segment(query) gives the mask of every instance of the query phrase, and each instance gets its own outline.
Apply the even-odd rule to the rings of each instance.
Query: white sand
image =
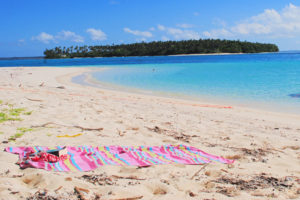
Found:
[[[18,156],[6,152],[0,151],[0,199],[24,199],[33,195],[38,191],[42,192],[46,189],[47,195],[63,199],[78,199],[74,191],[75,186],[88,189],[89,193],[81,192],[86,199],[93,199],[97,193],[103,199],[117,199],[137,197],[144,199],[294,199],[300,198],[300,116],[239,107],[232,105],[234,109],[223,109],[211,107],[202,107],[205,103],[194,102],[175,99],[142,95],[101,89],[78,85],[71,82],[71,77],[89,70],[85,68],[37,68],[0,68],[0,110],[10,109],[9,104],[15,108],[25,108],[26,112],[33,111],[30,115],[21,114],[22,121],[7,121],[0,123],[0,140],[2,149],[8,146],[27,146],[37,145],[44,146],[67,145],[146,145],[183,144],[197,147],[209,153],[237,159],[235,163],[229,166],[218,163],[212,163],[206,166],[166,165],[153,166],[146,168],[106,166],[91,172],[80,173],[48,172],[44,170],[30,168],[22,170],[15,164]],[[46,127],[36,128],[27,132],[14,142],[2,143],[18,132],[17,128],[26,128],[42,125],[49,122],[56,123]],[[81,178],[84,175],[104,175],[99,185],[95,185]],[[125,176],[136,176],[146,180],[136,180],[115,178],[111,175]],[[72,126],[80,126],[88,128],[103,128],[103,131],[83,131]],[[72,135],[82,133],[83,135],[73,138],[60,138],[56,136],[68,134]],[[162,134],[147,129],[156,127],[164,130]],[[56,88],[63,85],[64,89]]]

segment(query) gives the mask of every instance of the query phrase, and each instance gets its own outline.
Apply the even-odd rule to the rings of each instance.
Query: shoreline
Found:
[[[181,144],[198,148],[208,153],[235,160],[234,164],[228,165],[217,163],[212,163],[203,166],[195,165],[158,165],[145,168],[139,168],[132,166],[102,166],[93,171],[87,172],[72,172],[68,173],[47,171],[30,168],[22,170],[15,164],[18,159],[17,155],[0,151],[0,196],[9,199],[23,199],[31,197],[47,189],[46,196],[61,199],[77,199],[77,195],[74,191],[74,187],[86,188],[89,192],[82,194],[88,199],[95,194],[101,195],[101,199],[117,199],[139,197],[143,199],[195,199],[199,198],[232,200],[239,199],[259,199],[274,198],[278,199],[299,198],[300,160],[300,117],[287,114],[270,112],[235,106],[228,108],[203,106],[204,102],[197,102],[185,100],[147,95],[129,93],[125,91],[116,91],[81,85],[72,82],[72,77],[85,73],[94,69],[82,68],[10,67],[0,69],[0,112],[7,112],[7,109],[24,109],[28,115],[22,113],[18,116],[21,121],[5,121],[0,124],[0,145],[2,149],[11,146],[48,146],[52,147],[58,145],[77,146],[81,145],[96,146],[110,145],[133,146],[153,146],[170,144],[175,145]],[[15,137],[20,130],[27,130],[24,134],[19,136],[13,141],[9,141],[10,137]],[[98,177],[99,184],[95,184],[84,177]],[[104,128],[100,130],[83,130],[77,126],[93,129]],[[128,179],[119,177],[137,177],[141,180]],[[67,134],[79,136],[66,138],[62,137]],[[42,126],[47,123],[53,123],[48,126]],[[253,185],[256,189],[248,186]]]
[[[32,57],[0,57],[0,60],[14,60],[31,59],[50,59],[48,60],[55,59],[71,59],[88,58],[115,58],[132,57],[153,57],[151,56],[121,56],[103,57],[82,57],[64,58],[46,58],[43,56],[36,56]],[[205,55],[203,56],[210,55],[235,55],[252,54],[260,54],[271,53],[275,53],[286,52],[284,51],[281,51],[277,52],[267,52],[249,53],[205,53],[187,54],[179,54],[161,55],[155,55],[158,56],[198,56]],[[16,67],[25,67],[23,66],[13,66]],[[38,65],[37,67],[39,67]]]
[[[118,92],[122,92],[126,93],[144,95],[149,96],[166,98],[185,101],[189,101],[193,103],[211,104],[222,105],[223,103],[223,106],[230,105],[234,107],[242,107],[240,108],[259,110],[274,113],[278,113],[292,115],[296,116],[300,116],[299,110],[293,110],[293,106],[286,106],[286,104],[283,108],[281,104],[277,102],[269,104],[265,101],[259,100],[261,101],[255,100],[241,100],[235,101],[231,98],[225,98],[221,96],[222,100],[217,100],[218,98],[214,96],[207,96],[203,95],[199,96],[193,96],[180,93],[171,92],[163,91],[156,91],[143,89],[127,86],[116,84],[103,82],[96,79],[92,77],[92,73],[101,71],[106,70],[110,70],[109,66],[106,68],[104,67],[100,69],[92,69],[78,76],[82,76],[80,81],[73,80],[78,77],[72,77],[72,82],[80,85],[84,85],[96,88],[115,91]]]

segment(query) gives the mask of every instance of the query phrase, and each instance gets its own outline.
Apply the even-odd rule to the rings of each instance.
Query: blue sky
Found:
[[[281,50],[300,50],[300,0],[294,0],[212,0],[208,1],[200,0],[25,0],[0,0],[0,57],[25,56],[41,56],[46,48],[52,48],[56,46],[117,44],[122,43],[129,43],[141,41],[174,40],[208,38],[235,39],[262,42],[269,42],[278,44]]]

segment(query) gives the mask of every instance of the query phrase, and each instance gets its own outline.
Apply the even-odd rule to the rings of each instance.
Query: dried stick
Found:
[[[32,101],[42,102],[44,100],[38,99],[33,99],[25,97],[27,100]]]
[[[80,187],[75,186],[74,191],[78,194],[78,198],[81,200],[87,200],[84,196],[81,191],[83,188],[78,188]]]
[[[125,179],[140,180],[147,180],[144,178],[139,178],[136,176],[129,176],[127,177],[123,176],[113,175],[110,177],[120,179]]]
[[[43,127],[47,127],[47,126],[52,124],[55,125],[67,127],[72,127],[87,131],[95,131],[93,130],[97,131],[101,131],[104,129],[102,128],[86,128],[78,125],[72,126],[67,125],[59,124],[52,122],[48,122],[46,123],[41,125],[31,126],[32,128]]]
[[[136,200],[141,199],[144,197],[142,196],[138,196],[136,197],[123,198],[117,199],[110,199],[113,200]]]
[[[77,126],[73,126],[73,127],[88,131],[94,131],[94,130],[98,131],[102,131],[104,129],[102,128],[87,128],[76,125]]]
[[[60,190],[60,189],[64,187],[62,186],[58,187],[58,188],[54,190],[56,192]]]
[[[193,180],[193,178],[199,174],[208,164],[204,164],[204,166],[197,171],[190,179]]]

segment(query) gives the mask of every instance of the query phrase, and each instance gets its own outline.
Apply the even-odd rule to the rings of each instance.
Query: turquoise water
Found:
[[[296,113],[300,113],[300,98],[297,98],[300,93],[300,56],[299,53],[297,59],[278,60],[274,59],[266,60],[265,61],[253,59],[242,61],[226,61],[190,63],[171,63],[163,64],[159,63],[151,64],[140,64],[120,66],[115,66],[108,70],[101,72],[94,72],[93,77],[102,82],[126,86],[133,88],[154,91],[160,94],[164,92],[175,96],[190,97],[194,99],[202,99],[219,103],[236,103],[240,105],[249,106]]]
[[[110,69],[100,72],[96,72],[91,75],[96,79],[101,82],[101,87],[105,83],[112,87],[120,88],[119,85],[126,86],[120,89],[125,89],[142,90],[152,94],[167,94],[172,96],[202,100],[224,104],[236,103],[239,105],[252,106],[262,108],[269,108],[286,112],[291,112],[300,114],[300,52],[282,52],[280,53],[250,54],[236,55],[182,56],[129,57],[107,58],[55,59],[51,60],[41,59],[0,59],[0,66],[28,66],[85,67],[107,67]]]

